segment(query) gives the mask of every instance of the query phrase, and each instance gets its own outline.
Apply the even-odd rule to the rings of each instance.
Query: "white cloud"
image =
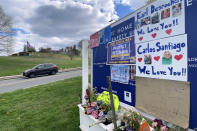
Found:
[[[131,9],[135,10],[145,5],[147,0],[114,0],[115,2],[120,4],[127,5],[131,7]]]
[[[39,48],[41,46],[47,46],[55,48],[68,44],[75,43],[81,39],[88,38],[90,34],[109,24],[109,20],[113,19],[117,19],[118,17],[115,10],[115,6],[113,0],[54,0],[1,0],[1,5],[6,13],[7,14],[12,17],[13,23],[13,27],[23,29],[31,34],[18,34],[15,40],[15,45],[16,51],[21,50],[23,46],[26,42],[28,40],[34,45]]]
[[[34,46],[34,44],[37,49],[42,46],[46,46],[51,47],[55,49],[66,46],[66,44],[72,44],[82,39],[87,39],[93,33],[107,25],[108,25],[110,20],[117,20],[118,18],[117,13],[115,9],[115,3],[119,2],[122,4],[131,6],[131,8],[135,9],[140,6],[142,6],[145,0],[1,0],[0,4],[8,15],[11,16],[13,23],[13,27],[25,30],[26,32],[30,32],[30,34],[21,34],[19,33],[15,40],[15,51],[22,51],[23,47],[27,40]]]

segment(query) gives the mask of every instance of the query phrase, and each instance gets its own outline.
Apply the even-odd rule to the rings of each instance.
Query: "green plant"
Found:
[[[111,109],[111,105],[107,104],[102,104],[102,106],[103,110],[108,111],[112,110]]]
[[[131,122],[129,126],[133,128],[132,129],[137,131],[139,129],[142,118],[140,114],[136,112],[133,112],[133,115],[129,117],[131,117]]]
[[[152,120],[150,120],[146,118],[144,118],[149,125],[151,128],[152,126],[152,122],[153,124]]]
[[[131,110],[128,111],[128,110],[123,114],[123,118],[122,116],[121,121],[125,122],[126,125],[132,128],[132,130],[136,131],[139,130],[140,124],[142,120],[142,116],[137,112],[135,112]]]
[[[97,92],[95,90],[97,89],[93,88],[92,91],[90,87],[88,88],[90,92],[90,99],[93,103],[93,101],[97,101],[97,96],[98,98]]]

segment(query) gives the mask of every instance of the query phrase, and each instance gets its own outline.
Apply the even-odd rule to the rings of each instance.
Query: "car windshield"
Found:
[[[40,67],[42,65],[38,65],[34,67],[31,69],[36,69]]]
[[[47,64],[44,66],[49,67],[53,67],[55,65],[51,64]]]

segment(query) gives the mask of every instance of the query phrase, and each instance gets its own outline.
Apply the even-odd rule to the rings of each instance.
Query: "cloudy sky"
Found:
[[[12,18],[13,28],[17,31],[17,35],[15,37],[15,52],[21,51],[23,50],[23,46],[28,40],[31,45],[36,47],[37,50],[40,47],[51,47],[55,49],[63,48],[68,45],[77,43],[80,39],[88,39],[91,34],[104,27],[110,24],[109,20],[116,20],[124,16],[138,8],[144,5],[146,0],[1,0],[0,5],[4,10],[6,14]]]

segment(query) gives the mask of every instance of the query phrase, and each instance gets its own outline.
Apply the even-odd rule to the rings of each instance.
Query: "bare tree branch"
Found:
[[[0,55],[3,54],[4,54],[8,55],[12,53],[13,45],[13,41],[12,37],[13,33],[12,28],[11,18],[5,14],[1,6],[0,7]]]

